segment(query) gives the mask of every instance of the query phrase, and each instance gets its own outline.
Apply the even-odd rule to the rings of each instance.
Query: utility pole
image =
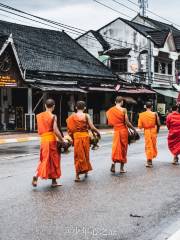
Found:
[[[151,36],[149,35],[147,36],[148,42],[148,85],[151,85],[152,83],[152,51],[151,40]]]
[[[146,17],[146,11],[148,7],[148,0],[138,0],[138,1],[140,8],[140,14],[144,17]]]

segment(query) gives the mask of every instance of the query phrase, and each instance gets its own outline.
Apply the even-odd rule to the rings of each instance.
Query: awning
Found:
[[[64,92],[77,92],[86,93],[88,92],[80,88],[71,86],[67,87],[54,86],[42,85],[30,85],[34,88],[41,89],[39,90],[45,91],[49,91]]]
[[[173,84],[173,86],[176,90],[180,92],[180,85],[176,84]]]
[[[100,91],[105,92],[116,92],[116,90],[114,89],[102,87],[89,87],[88,90],[91,91],[97,91],[102,92]]]
[[[153,91],[148,89],[121,89],[117,92],[121,93],[122,91],[122,93],[137,94],[157,94]]]
[[[88,91],[97,91],[102,92],[100,91],[107,92],[112,92],[121,93],[136,94],[157,94],[153,91],[148,89],[143,88],[137,89],[119,89],[118,92],[115,88],[99,87],[90,87],[89,86]]]
[[[104,63],[105,62],[110,59],[110,56],[106,55],[102,55],[98,57],[98,60]]]
[[[154,89],[156,92],[164,96],[169,97],[176,99],[178,98],[178,92],[168,89]]]

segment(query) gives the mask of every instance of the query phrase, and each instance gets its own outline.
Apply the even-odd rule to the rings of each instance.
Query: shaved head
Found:
[[[52,99],[47,99],[45,103],[46,107],[49,108],[53,108],[51,107],[55,106],[55,101]]]
[[[147,103],[146,101],[146,108],[152,108],[152,102],[148,101]]]
[[[84,110],[86,107],[86,103],[83,101],[78,101],[76,104],[77,111],[78,110]]]
[[[118,105],[118,103],[122,103],[122,101],[124,101],[123,97],[121,96],[117,96],[115,101]]]

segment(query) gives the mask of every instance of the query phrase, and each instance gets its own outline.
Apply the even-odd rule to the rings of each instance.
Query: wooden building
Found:
[[[21,25],[4,21],[0,21],[0,128],[2,131],[15,130],[27,130],[31,131],[35,130],[35,114],[43,110],[43,103],[47,97],[52,97],[56,102],[56,112],[60,124],[65,126],[65,121],[67,117],[74,109],[74,105],[76,101],[82,99],[87,101],[88,109],[95,119],[96,123],[100,123],[100,115],[106,103],[105,96],[112,92],[114,93],[117,82],[116,78],[109,69],[68,35],[64,32],[50,30]]]

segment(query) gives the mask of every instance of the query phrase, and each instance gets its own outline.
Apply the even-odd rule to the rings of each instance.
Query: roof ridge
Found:
[[[23,24],[13,22],[1,20],[0,21],[1,22],[12,25],[21,26],[27,28],[36,29],[41,30],[54,32],[61,33],[64,31],[60,31],[46,28],[37,27]]]
[[[152,20],[152,21],[160,23],[170,27],[173,27],[175,31],[176,30],[180,30],[173,25],[174,24],[169,24],[155,19],[148,17],[140,16],[143,18],[148,20]]]

